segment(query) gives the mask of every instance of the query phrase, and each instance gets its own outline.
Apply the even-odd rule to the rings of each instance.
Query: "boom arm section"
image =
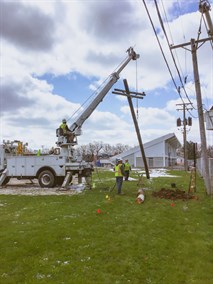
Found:
[[[112,73],[108,81],[92,102],[83,112],[77,120],[69,127],[70,131],[74,133],[75,137],[76,136],[81,134],[81,127],[85,121],[92,113],[103,99],[109,91],[111,88],[118,80],[120,78],[119,75],[121,72],[131,60],[136,60],[139,58],[139,54],[136,54],[133,48],[131,47],[127,50],[128,54],[128,57],[116,72]]]

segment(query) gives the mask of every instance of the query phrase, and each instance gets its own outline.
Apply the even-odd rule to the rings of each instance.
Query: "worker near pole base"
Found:
[[[120,191],[122,191],[123,177],[125,176],[124,167],[122,161],[122,159],[117,159],[115,169],[114,167],[115,172],[116,184],[117,189],[117,193],[119,194],[123,193]]]
[[[131,166],[128,161],[128,160],[129,159],[125,160],[124,166],[125,176],[125,181],[128,181],[129,175],[131,170]]]
[[[60,127],[63,131],[63,136],[67,137],[67,139],[68,141],[66,142],[71,142],[69,143],[73,142],[74,138],[74,134],[72,133],[67,125],[67,123],[66,119],[63,119],[62,121],[62,125],[61,123]]]

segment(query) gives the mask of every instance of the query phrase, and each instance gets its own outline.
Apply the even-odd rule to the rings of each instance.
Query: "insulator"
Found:
[[[191,126],[192,126],[192,118],[190,117],[188,117],[188,125]]]
[[[181,125],[181,119],[179,117],[177,120],[177,127],[180,127]]]

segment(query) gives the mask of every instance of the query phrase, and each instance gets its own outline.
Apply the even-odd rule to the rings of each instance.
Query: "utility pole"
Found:
[[[202,44],[207,41],[213,41],[213,37],[212,32],[213,31],[211,19],[209,14],[210,6],[210,5],[207,0],[203,1],[201,0],[200,2],[199,9],[201,13],[205,13],[206,18],[209,26],[209,37],[207,38],[197,40],[193,39],[192,38],[190,42],[174,46],[170,46],[170,49],[173,49],[181,47],[185,48],[186,46],[190,45],[191,47],[192,58],[194,74],[194,77],[196,96],[198,113],[200,133],[201,145],[201,154],[203,170],[203,176],[206,188],[207,194],[210,194],[209,195],[213,193],[213,188],[212,190],[213,185],[211,185],[210,176],[208,157],[207,148],[205,128],[203,110],[202,103],[201,90],[199,76],[198,66],[197,59],[197,55],[198,43],[202,43]]]
[[[204,14],[209,28],[208,33],[211,38],[212,42],[213,42],[213,26],[209,11],[211,10],[211,8],[209,2],[206,0],[201,0],[199,6],[199,11],[203,14]]]
[[[132,97],[137,98],[143,99],[143,96],[145,96],[145,93],[131,92],[129,90],[128,84],[126,79],[124,79],[123,82],[124,82],[125,90],[117,89],[115,89],[112,93],[121,95],[126,96],[130,107],[130,109],[135,127],[136,132],[138,139],[139,145],[141,152],[145,170],[147,179],[150,179],[150,176],[147,162],[143,145],[142,140],[140,133],[139,127],[137,121],[132,101]]]
[[[204,119],[203,108],[202,103],[201,90],[199,76],[197,58],[197,52],[196,54],[197,47],[194,39],[191,39],[192,60],[193,62],[194,77],[196,93],[197,103],[198,114],[200,131],[201,145],[201,149],[203,164],[203,175],[208,194],[212,194],[210,178],[209,166],[208,155],[206,137]]]
[[[188,156],[187,141],[187,137],[186,133],[187,131],[187,125],[191,126],[191,118],[186,119],[186,110],[191,110],[192,108],[193,107],[188,107],[186,106],[191,105],[191,103],[184,103],[180,104],[175,104],[178,106],[182,106],[182,108],[178,108],[177,110],[183,110],[183,117],[182,124],[181,123],[181,119],[178,119],[177,122],[177,126],[180,127],[182,125],[183,125],[183,138],[184,156],[184,167],[185,171],[188,171]]]

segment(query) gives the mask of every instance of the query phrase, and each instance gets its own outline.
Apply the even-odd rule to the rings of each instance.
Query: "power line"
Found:
[[[78,112],[80,111],[83,106],[85,106],[85,107],[89,105],[89,103],[93,98],[93,97],[97,95],[98,91],[101,89],[104,84],[106,84],[107,80],[109,80],[113,73],[121,67],[119,66],[123,66],[121,65],[127,60],[128,56],[127,55],[125,59],[123,59],[123,60],[114,70],[107,78],[103,81],[102,82],[96,89],[96,90],[92,92],[90,96],[81,104],[79,108],[74,111],[74,113],[66,120],[68,121],[74,117],[76,115],[74,114],[79,114]],[[83,113],[83,110],[82,111]]]
[[[205,18],[204,19],[204,24],[207,32],[208,34],[208,29],[207,24]],[[210,40],[210,44],[213,50],[213,42],[211,41]]]
[[[135,63],[136,65],[136,83],[135,81],[136,85],[136,92],[138,92],[138,72],[137,59]],[[137,121],[139,117],[138,106],[138,98],[136,101],[136,115]]]
[[[177,85],[173,76],[167,60],[165,55],[161,44],[158,38],[157,32],[156,31],[152,20],[146,4],[144,0],[143,1],[143,3],[145,7],[147,13],[152,26],[154,32],[160,48],[162,54],[165,62],[169,71],[171,77],[177,91],[183,103],[184,103],[183,99],[180,93],[180,87],[178,86]],[[182,85],[181,87],[182,87],[189,102],[191,103],[191,102],[188,96],[184,87],[184,85],[178,68],[174,57],[170,49],[171,54],[177,70],[179,77],[180,81]],[[162,28],[167,39],[168,45],[169,45],[168,37],[167,36],[163,23],[161,16],[160,15],[159,19],[161,23]]]
[[[185,74],[188,74],[186,73],[188,72],[187,69],[188,71],[187,64],[187,52],[188,51],[184,50],[185,54]],[[183,23],[182,20],[181,21],[181,25],[183,36],[183,38],[186,42],[186,37],[184,31]],[[178,3],[179,15],[181,15],[181,5],[179,0],[176,2]],[[184,83],[186,84],[187,75],[186,75],[184,77]],[[172,42],[174,42],[172,38],[171,36]],[[179,16],[179,19],[181,19],[181,18]],[[177,57],[177,54],[176,55]],[[183,72],[182,73],[183,75]]]
[[[191,104],[192,104],[190,99],[189,98],[189,97],[185,89],[183,81],[179,70],[175,59],[170,47],[169,39],[168,38],[164,25],[160,12],[158,5],[156,0],[154,0],[156,8],[160,23],[166,39],[170,52],[171,56],[172,56],[173,62],[175,66],[176,70],[178,74],[179,79],[182,85],[181,86],[184,91],[184,92],[186,96],[186,97]]]
[[[163,57],[169,72],[174,85],[183,103],[184,103],[184,101],[181,95],[180,94],[180,90],[179,85],[178,87],[173,76],[172,72],[170,68],[167,60],[163,50],[162,46],[160,42],[156,31],[151,17],[149,11],[145,2],[145,0],[142,0],[143,3],[145,8],[151,24],[156,38],[161,51]]]

